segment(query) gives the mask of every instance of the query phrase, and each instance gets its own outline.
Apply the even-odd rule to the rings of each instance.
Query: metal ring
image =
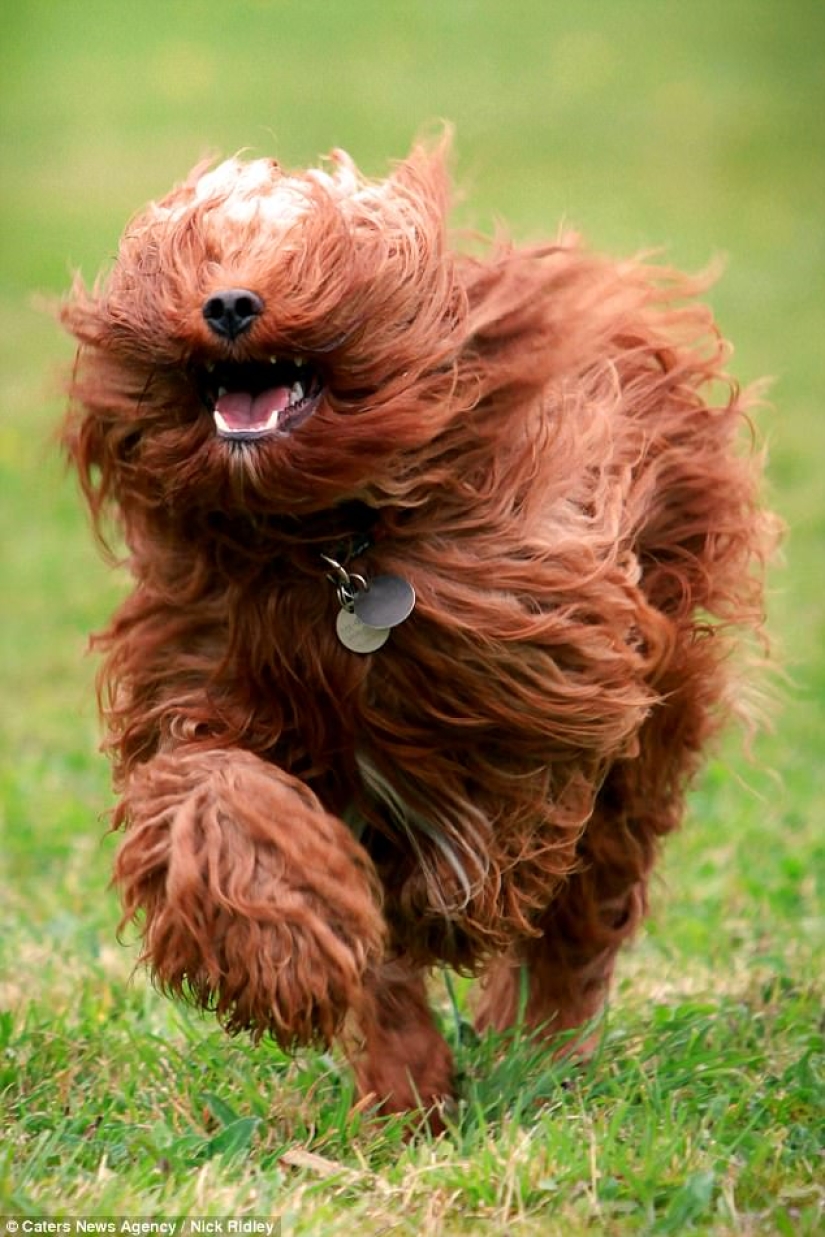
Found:
[[[357,573],[349,573],[344,566],[331,556],[324,554],[319,555],[333,570],[327,574],[327,579],[336,586],[336,591],[339,604],[342,609],[351,613],[354,612],[354,604],[357,593],[369,591],[369,584],[365,577]]]
[[[350,580],[350,576],[343,565],[330,556],[321,553],[320,557],[333,569],[331,573],[327,573],[327,578],[334,582],[337,580],[341,585],[348,585]]]
[[[342,583],[337,586],[337,596],[340,607],[349,612],[354,612],[354,605],[355,593],[348,582]]]

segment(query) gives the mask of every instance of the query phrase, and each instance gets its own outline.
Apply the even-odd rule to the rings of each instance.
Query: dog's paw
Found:
[[[332,1040],[348,1010],[360,1008],[365,974],[378,963],[384,940],[376,878],[368,857],[342,822],[324,811],[314,794],[302,783],[246,752],[194,751],[162,754],[134,774],[117,818],[128,827],[116,860],[115,879],[124,900],[124,921],[142,917],[144,955],[160,988],[213,1010],[229,1032],[270,1033],[284,1047]]]
[[[429,1006],[423,972],[409,968],[399,959],[385,964],[372,976],[371,991],[360,1018],[363,1041],[360,1054],[354,1062],[359,1096],[358,1109],[370,1109],[379,1115],[405,1114],[405,1125],[408,1135],[425,1126],[435,1135],[445,1129],[444,1119],[454,1100],[454,1070],[452,1054],[435,1021]]]
[[[412,1037],[398,1037],[396,1042],[387,1044],[388,1056],[383,1061],[374,1056],[360,1064],[356,1070],[358,1086],[358,1109],[371,1111],[381,1117],[403,1115],[406,1135],[410,1137],[423,1129],[436,1136],[446,1130],[446,1120],[455,1108],[452,1053],[440,1035],[433,1035],[417,1046]],[[415,1052],[418,1046],[423,1052]]]

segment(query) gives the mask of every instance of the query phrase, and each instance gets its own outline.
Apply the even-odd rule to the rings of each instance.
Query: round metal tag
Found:
[[[359,620],[368,627],[376,629],[392,628],[404,622],[412,612],[416,600],[414,588],[408,581],[399,576],[383,575],[371,580],[367,589],[357,593],[353,600],[353,609]]]
[[[365,625],[356,614],[341,608],[336,619],[336,632],[341,643],[350,651],[361,654],[368,654],[381,648],[386,643],[391,631],[386,627],[381,628]]]

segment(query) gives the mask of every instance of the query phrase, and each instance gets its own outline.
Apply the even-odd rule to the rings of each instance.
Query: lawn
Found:
[[[825,734],[825,488],[822,483],[825,304],[825,9],[818,0],[694,0],[575,0],[423,0],[419,3],[219,0],[22,0],[2,20],[0,76],[3,171],[0,187],[0,676],[0,1214],[22,1217],[277,1217],[284,1234],[631,1234],[811,1234],[822,1231]],[[663,249],[671,261],[694,270],[722,254],[728,268],[711,295],[743,381],[772,376],[771,401],[759,421],[770,448],[769,495],[790,528],[783,559],[771,575],[771,627],[785,667],[773,724],[748,759],[731,735],[692,794],[688,824],[669,847],[648,925],[624,960],[596,1057],[585,1070],[552,1065],[526,1041],[477,1040],[469,1028],[467,983],[437,975],[432,993],[460,1066],[460,1104],[446,1136],[404,1144],[397,1124],[378,1125],[352,1109],[352,1082],[337,1056],[286,1057],[270,1043],[254,1049],[156,996],[115,934],[119,910],[107,884],[114,842],[106,835],[109,777],[99,744],[87,633],[103,622],[123,584],[97,557],[72,481],[64,476],[52,435],[61,413],[60,374],[72,357],[47,308],[78,266],[89,277],[109,260],[126,218],[206,153],[249,149],[300,164],[339,144],[374,173],[444,118],[456,124],[457,221],[490,231],[503,218],[522,240],[554,232],[562,218],[609,252]]]

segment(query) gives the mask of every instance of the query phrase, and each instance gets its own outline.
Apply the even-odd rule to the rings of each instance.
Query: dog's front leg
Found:
[[[124,921],[141,920],[144,956],[161,988],[214,1010],[229,1031],[269,1032],[284,1046],[331,1040],[349,1009],[357,1014],[363,1002],[365,977],[378,965],[384,942],[377,881],[369,859],[342,822],[326,813],[309,787],[246,751],[182,749],[163,752],[132,772],[114,822],[127,830],[116,859],[114,878],[123,899]]]
[[[400,959],[386,962],[373,976],[371,995],[365,1003],[360,1019],[363,1038],[361,1055],[355,1062],[355,1071],[361,1100],[375,1104],[381,1114],[410,1112],[414,1120],[425,1120],[433,1134],[443,1131],[443,1105],[453,1097],[453,1060],[449,1048],[437,1027],[428,1003],[423,972]]]

